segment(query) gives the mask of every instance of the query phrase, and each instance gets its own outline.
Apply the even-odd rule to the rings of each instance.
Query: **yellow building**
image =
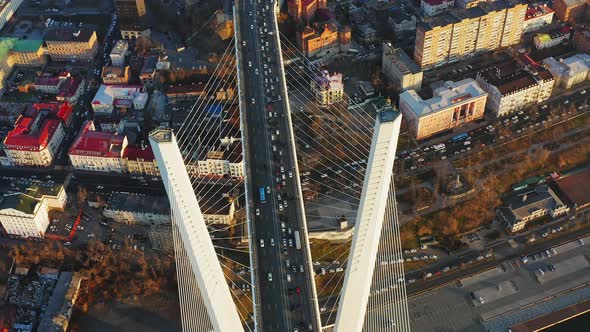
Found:
[[[408,124],[409,130],[416,139],[422,139],[433,135],[439,132],[459,126],[463,124],[483,117],[487,97],[487,93],[481,89],[475,80],[469,78],[458,82],[452,82],[450,81],[433,86],[433,97],[424,101],[414,90],[408,90],[400,94],[399,107],[405,118]]]
[[[346,25],[340,32],[335,24],[326,24],[320,25],[306,26],[302,31],[297,31],[297,43],[303,53],[310,58],[315,57],[317,58],[336,54],[347,49],[350,42],[351,34],[350,29]]]
[[[464,58],[480,53],[515,44],[519,42],[522,31],[527,5],[518,3],[513,4],[507,0],[499,0],[492,2],[483,2],[474,7],[455,9],[444,15],[425,18],[417,27],[416,39],[414,53],[414,59],[421,68],[437,67],[446,63],[458,61]]]
[[[42,40],[17,40],[8,54],[9,58],[8,60],[10,65],[33,66],[41,66],[44,52]]]
[[[67,29],[55,29],[48,32],[45,37],[48,53],[53,61],[92,61],[97,52],[98,45],[96,32],[92,30],[85,30],[87,29],[77,30]]]

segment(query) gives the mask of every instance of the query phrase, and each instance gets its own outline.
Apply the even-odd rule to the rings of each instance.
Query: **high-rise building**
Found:
[[[462,9],[453,9],[447,14],[425,18],[417,27],[416,40],[414,52],[414,59],[421,68],[430,68],[457,61],[476,54],[516,44],[520,41],[527,5],[507,0],[498,0],[493,2],[483,2],[474,7]]]
[[[115,7],[119,18],[123,20],[136,19],[145,15],[146,13],[145,0],[115,0]]]

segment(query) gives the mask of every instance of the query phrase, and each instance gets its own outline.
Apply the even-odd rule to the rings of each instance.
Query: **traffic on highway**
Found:
[[[244,128],[248,133],[245,146],[246,153],[248,200],[252,208],[250,218],[251,223],[254,261],[256,283],[258,290],[254,295],[262,307],[256,308],[258,324],[265,331],[305,331],[318,329],[313,280],[307,244],[306,229],[297,170],[287,98],[279,42],[276,32],[275,1],[250,0],[239,7],[240,33],[238,40],[241,68],[243,103],[245,110]]]

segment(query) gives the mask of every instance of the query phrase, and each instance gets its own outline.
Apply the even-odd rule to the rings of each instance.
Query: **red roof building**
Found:
[[[127,137],[110,132],[104,132],[96,131],[93,121],[87,121],[83,126],[81,132],[69,150],[68,154],[73,167],[80,170],[122,173],[123,169],[121,159],[127,146]]]
[[[72,112],[71,106],[67,103],[61,104],[33,104],[32,108],[25,111],[16,121],[14,130],[10,131],[4,141],[4,149],[11,164],[17,166],[23,166],[46,167],[51,165],[65,135],[64,126],[69,124]]]
[[[84,84],[83,78],[75,77],[68,77],[62,85],[56,97],[57,101],[66,101],[70,103],[76,103],[82,92]]]

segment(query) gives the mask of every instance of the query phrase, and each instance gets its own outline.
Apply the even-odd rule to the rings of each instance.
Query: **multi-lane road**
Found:
[[[247,0],[237,2],[239,27],[237,37],[242,114],[245,129],[246,177],[255,269],[257,316],[259,331],[288,331],[319,330],[317,317],[319,313],[314,300],[315,293],[307,243],[306,230],[292,134],[279,42],[277,35],[274,1]]]

